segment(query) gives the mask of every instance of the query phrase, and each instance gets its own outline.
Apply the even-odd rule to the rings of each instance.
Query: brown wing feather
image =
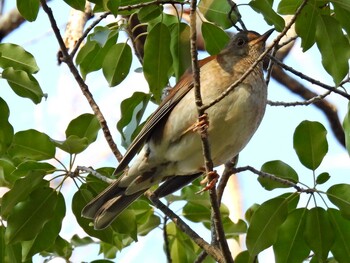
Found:
[[[162,102],[157,109],[149,118],[139,133],[135,138],[129,147],[123,158],[113,174],[117,174],[125,169],[129,163],[138,152],[148,138],[150,134],[156,126],[166,118],[167,118],[168,114],[176,105],[193,87],[192,69],[188,69],[181,78],[174,88],[170,90],[169,94]],[[216,58],[216,56],[211,56],[199,61],[199,65],[200,67],[207,63]]]

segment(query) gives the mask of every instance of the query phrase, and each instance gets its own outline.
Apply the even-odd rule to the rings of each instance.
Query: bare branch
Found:
[[[205,115],[205,109],[203,109],[203,105],[202,100],[200,89],[200,76],[198,60],[197,55],[197,46],[196,41],[197,37],[196,28],[196,16],[197,2],[196,0],[192,0],[190,7],[190,16],[191,48],[192,68],[194,84],[195,100],[197,107],[198,117],[198,121],[201,121]],[[209,193],[211,202],[212,210],[211,216],[212,224],[212,242],[218,242],[224,255],[226,262],[233,262],[233,260],[227,242],[223,228],[219,206],[216,191],[215,185],[210,188]],[[209,185],[215,181],[212,181],[217,179],[212,176],[209,176],[214,174],[213,169],[213,163],[211,158],[210,145],[209,145],[207,129],[201,129],[200,135],[201,135],[202,146],[208,182]]]
[[[77,166],[76,170],[74,171],[74,175],[75,175],[79,174],[80,171],[86,172],[92,174],[92,175],[100,180],[105,182],[109,184],[113,183],[116,180],[102,175],[92,168],[83,166]]]
[[[341,90],[336,87],[333,87],[323,83],[304,74],[283,63],[277,59],[271,56],[270,55],[270,59],[274,61],[278,66],[282,67],[282,68],[291,72],[295,75],[313,84],[321,87],[327,90],[331,91],[340,95],[350,100],[350,94],[347,93]]]
[[[200,247],[204,250],[217,261],[221,263],[222,263],[226,262],[220,250],[214,246],[213,246],[208,243],[195,232],[178,216],[158,199],[154,194],[149,191],[145,193],[145,194],[158,209],[159,209],[173,221],[177,227],[187,235]]]
[[[327,91],[326,93],[316,96],[308,100],[300,102],[285,102],[275,101],[277,102],[269,101],[266,103],[270,105],[271,106],[282,106],[286,107],[295,106],[307,106],[313,103],[315,103],[319,101],[324,99],[326,97],[331,94],[331,91]]]

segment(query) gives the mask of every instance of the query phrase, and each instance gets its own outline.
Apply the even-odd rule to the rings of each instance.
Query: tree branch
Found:
[[[208,243],[195,232],[178,216],[158,199],[154,194],[149,191],[144,194],[151,200],[151,202],[174,222],[177,227],[187,235],[200,247],[204,250],[217,261],[221,263],[222,263],[226,262],[220,250],[213,246]]]
[[[197,108],[198,116],[198,121],[202,121],[203,115],[206,119],[205,110],[203,106],[200,88],[200,74],[198,61],[197,54],[197,46],[196,41],[197,37],[196,28],[196,18],[197,2],[196,0],[192,0],[190,6],[190,35],[192,67],[193,76],[194,84],[195,100]],[[211,207],[212,233],[212,242],[216,243],[217,242],[219,243],[224,256],[226,262],[233,262],[232,256],[228,246],[223,227],[221,217],[218,200],[217,197],[215,183],[214,186],[210,187],[209,193],[212,209]],[[208,137],[207,129],[201,129],[200,133],[202,144],[203,154],[208,181],[209,186],[214,180],[218,179],[209,175],[213,175],[213,164],[211,156],[210,147]]]
[[[43,9],[46,13],[49,19],[50,23],[55,35],[62,52],[62,56],[63,62],[65,62],[69,68],[71,72],[79,86],[83,94],[86,98],[98,120],[102,128],[105,137],[107,142],[118,161],[122,160],[122,155],[118,149],[112,137],[106,121],[103,115],[93,97],[88,87],[80,75],[78,71],[73,62],[72,57],[68,53],[67,49],[65,45],[54,17],[51,9],[47,5],[45,0],[40,0]]]

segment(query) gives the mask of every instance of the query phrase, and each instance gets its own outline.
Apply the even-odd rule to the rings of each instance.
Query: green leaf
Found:
[[[297,262],[302,262],[306,259],[309,254],[310,250],[306,244],[303,235],[304,233],[305,217],[307,210],[303,208],[304,209],[297,209],[293,211],[289,214],[287,218],[280,227],[278,231],[278,235],[277,240],[273,246],[275,257],[276,262],[292,263]]]
[[[327,258],[329,252],[334,243],[335,238],[335,234],[328,218],[327,213],[323,208],[319,207],[313,207],[306,215],[306,219],[304,235],[306,241],[308,245],[312,250],[319,261],[320,262],[325,262]]]
[[[1,214],[3,218],[7,218],[11,212],[14,206],[20,202],[26,200],[29,195],[36,189],[39,187],[48,186],[49,182],[43,179],[45,175],[51,173],[54,168],[52,165],[45,163],[40,163],[29,161],[31,162],[25,162],[19,165],[17,169],[10,175],[14,178],[20,178],[15,181],[13,186],[10,191],[6,192],[2,198],[1,209]]]
[[[275,175],[276,177],[288,180],[294,183],[296,183],[299,181],[298,176],[294,169],[287,164],[281,161],[277,160],[273,161],[266,162],[261,168],[261,171],[271,174]],[[291,186],[287,185],[286,185],[268,178],[265,178],[259,175],[258,179],[259,183],[267,190],[272,190],[276,188],[287,188]]]
[[[239,219],[237,223],[232,222],[229,218],[228,216],[222,218],[225,235],[227,239],[229,239],[237,237],[238,235],[245,234],[247,231],[247,223],[241,219]]]
[[[114,238],[112,229],[110,227],[102,230],[94,230],[91,220],[82,217],[81,212],[83,208],[88,202],[92,200],[93,196],[89,189],[87,191],[87,185],[85,184],[80,187],[80,189],[74,194],[72,202],[72,210],[74,214],[76,219],[79,224],[89,236],[92,236],[97,238],[104,242],[111,244],[116,244]],[[100,192],[109,185],[105,183],[100,181],[98,187],[99,185],[98,191]],[[97,192],[94,193],[97,195]]]
[[[116,42],[118,38],[119,32],[118,30],[112,30],[107,27],[100,27],[95,27],[93,33],[88,36],[88,40],[86,44],[81,48],[78,54],[76,59],[76,63],[80,66],[80,71],[84,79],[88,73],[98,70],[102,68],[103,62],[107,55],[109,50]]]
[[[233,12],[230,14],[231,9],[231,7],[226,0],[201,0],[198,6],[199,9],[206,19],[225,29],[229,28],[238,21],[237,13]],[[229,19],[229,13],[230,17]]]
[[[304,121],[299,124],[294,133],[293,140],[293,145],[296,152],[301,163],[306,167],[314,171],[321,163],[328,150],[328,145],[326,136],[327,132],[325,128],[321,123],[317,122],[308,121]]]
[[[22,70],[15,70],[14,68],[10,67],[11,68],[6,68],[2,73],[2,78],[7,80],[9,85],[16,94],[22,97],[28,98],[30,99],[36,104],[40,103],[42,98],[44,97],[44,93],[43,93],[37,80],[30,74]]]
[[[80,237],[76,234],[72,236],[70,244],[71,243],[74,247],[78,247],[88,245],[95,243],[95,242],[91,237],[87,236],[82,238]]]
[[[85,10],[85,4],[86,0],[65,0],[63,1],[67,3],[67,4],[73,8],[78,10],[83,11]]]
[[[17,0],[17,8],[20,13],[24,18],[30,22],[35,21],[37,17],[39,10],[40,5],[40,1],[38,0]]]
[[[187,24],[183,23],[175,23],[171,28],[171,41],[170,50],[172,55],[173,63],[173,67],[176,79],[178,81],[187,69],[191,66],[190,43],[190,28]]]
[[[150,99],[150,95],[140,92],[135,92],[131,97],[121,102],[121,117],[117,124],[117,128],[122,136],[122,145],[127,148],[135,137],[138,131],[139,131],[138,127],[140,127],[140,123],[146,108]]]
[[[211,210],[210,206],[202,206],[197,204],[191,203],[193,202],[189,202],[183,207],[183,211],[182,213],[184,217],[191,221],[196,222],[210,222],[210,218]]]
[[[107,7],[109,11],[111,11],[112,14],[116,16],[119,14],[119,10],[120,2],[122,0],[108,0],[107,3]]]
[[[30,74],[33,74],[39,71],[39,68],[33,55],[25,50],[24,48],[18,45],[9,43],[1,43],[0,46],[0,67],[4,69],[11,67],[15,69],[16,70],[21,70],[25,71]],[[23,1],[29,2],[32,0],[25,0]]]
[[[2,186],[11,188],[12,185],[14,181],[12,178],[11,173],[16,169],[15,165],[11,161],[6,158],[0,158],[0,186],[2,187],[4,187]]]
[[[151,231],[157,227],[161,224],[161,222],[160,218],[152,213],[148,219],[145,223],[139,226],[138,227],[138,235],[144,236],[148,234]]]
[[[8,120],[10,114],[8,106],[5,101],[5,100],[0,97],[0,117],[1,115],[0,122],[0,156],[1,156],[6,152],[12,141],[14,133],[14,130],[12,126]]]
[[[195,249],[194,244],[192,240],[188,238],[188,236],[178,229],[173,222],[171,222],[165,226],[168,234],[169,240],[169,246],[170,250],[171,258],[174,262],[194,262],[196,258]]]
[[[138,16],[139,21],[142,23],[146,23],[153,19],[158,17],[162,14],[163,8],[163,6],[159,5],[147,5],[149,6],[145,6],[140,9],[137,14]]]
[[[276,242],[278,230],[280,226],[285,220],[288,214],[288,203],[286,199],[280,198],[275,198],[265,202],[257,209],[253,215],[247,232],[246,243],[249,252],[252,260],[257,254],[270,246]]]
[[[322,56],[322,63],[327,72],[332,76],[335,83],[337,85],[342,81],[349,71],[350,45],[349,40],[345,37],[340,25],[336,19],[330,16],[326,15],[320,15],[318,21],[316,31],[316,42]]]
[[[327,191],[327,196],[330,201],[339,208],[343,216],[349,220],[350,220],[350,185],[348,184],[338,184],[331,186]]]
[[[6,230],[5,226],[1,225],[0,228],[0,262],[1,262],[22,263],[21,250],[21,244],[10,245],[6,244],[5,239],[5,230]]]
[[[337,1],[332,1],[332,3],[334,7],[335,18],[337,19],[344,29],[346,31],[347,35],[350,35],[350,23],[348,23],[348,19],[350,16],[350,7],[346,9],[342,5],[347,3],[348,5],[348,1],[345,0],[340,4],[337,3]],[[338,1],[341,2],[341,1],[342,0]]]
[[[345,135],[345,142],[348,153],[350,156],[350,101],[348,104],[348,111],[344,119],[343,123],[343,127]]]
[[[330,1],[334,6],[336,5],[345,10],[350,11],[350,5],[349,1],[345,0],[334,0]]]
[[[121,83],[127,76],[129,72],[131,66],[132,60],[132,54],[130,46],[126,43],[118,43],[110,48],[103,62],[102,69],[103,67],[103,73],[105,77],[108,82],[109,86],[113,87]]]
[[[148,35],[146,39],[144,50],[144,62],[143,69],[145,77],[148,82],[151,91],[155,99],[159,104],[163,88],[167,85],[168,81],[168,73],[171,68],[172,64],[172,58],[170,50],[171,36],[168,28],[165,24],[161,23],[157,23],[151,30]]]
[[[99,131],[101,127],[99,122],[96,116],[92,114],[86,113],[85,113],[72,120],[69,124],[66,130],[66,136],[67,140],[70,136],[76,136],[80,138],[87,138],[87,139],[90,144],[96,140]]]
[[[306,51],[313,46],[316,40],[316,27],[320,14],[319,8],[316,4],[315,1],[310,1],[309,4],[305,5],[300,14],[297,18],[295,25],[295,28],[296,32],[300,37],[302,41],[301,45],[304,53]]]
[[[330,176],[328,172],[324,172],[324,173],[319,174],[316,179],[316,183],[319,184],[323,184],[329,180],[330,178]]]
[[[261,205],[254,203],[256,204],[254,204],[250,207],[249,207],[245,213],[245,219],[246,219],[248,223],[250,223],[254,214],[258,209],[260,206]]]
[[[48,187],[44,188],[39,188],[32,192],[28,199],[20,203],[15,206],[7,221],[8,225],[5,234],[6,242],[9,244],[13,244],[17,242],[22,241],[30,240],[36,237],[42,230],[45,224],[53,217],[58,199],[58,194],[51,188]]]
[[[30,260],[32,256],[40,252],[41,252],[50,247],[54,244],[58,236],[61,229],[62,221],[65,215],[66,210],[65,205],[65,201],[63,195],[60,193],[58,193],[57,203],[54,212],[53,216],[43,227],[41,232],[39,232],[35,239],[28,241],[22,241],[22,257],[26,260]]]
[[[215,55],[219,53],[226,45],[228,42],[230,38],[229,37],[222,29],[218,27],[213,24],[207,22],[203,22],[201,28],[206,49],[210,55]]]
[[[282,15],[294,14],[299,6],[301,5],[302,1],[303,0],[282,0],[281,2],[280,0],[277,10],[277,12]]]
[[[49,252],[52,256],[61,257],[67,259],[71,257],[73,248],[72,249],[72,245],[67,241],[59,236],[56,239],[54,244],[49,248],[45,250],[45,251]]]
[[[14,135],[13,141],[8,151],[12,158],[22,161],[27,160],[47,160],[55,157],[55,146],[49,137],[45,134],[32,129],[18,132]]]
[[[245,250],[245,251],[240,252],[236,257],[234,260],[235,263],[248,263],[251,257],[250,256],[249,251]]]
[[[270,25],[274,25],[276,30],[280,32],[282,31],[285,25],[284,19],[275,12],[272,7],[273,1],[274,0],[253,0],[249,2],[249,4],[256,12],[261,13],[264,17],[265,21]]]
[[[338,210],[330,208],[327,210],[328,216],[335,233],[335,240],[333,246],[331,247],[331,251],[335,259],[339,262],[346,262],[349,260],[350,256],[350,230],[349,232],[350,226],[350,221],[343,218]]]
[[[89,142],[87,138],[86,137],[82,138],[79,137],[75,135],[70,135],[66,140],[62,141],[53,140],[56,146],[57,147],[66,152],[72,154],[77,154],[82,152],[89,146]]]

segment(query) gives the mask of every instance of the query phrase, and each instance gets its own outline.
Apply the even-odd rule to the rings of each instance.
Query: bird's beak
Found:
[[[261,43],[265,43],[268,38],[272,33],[274,30],[275,29],[271,29],[269,30],[262,35],[256,39],[253,40],[251,44],[255,45],[256,44]]]

